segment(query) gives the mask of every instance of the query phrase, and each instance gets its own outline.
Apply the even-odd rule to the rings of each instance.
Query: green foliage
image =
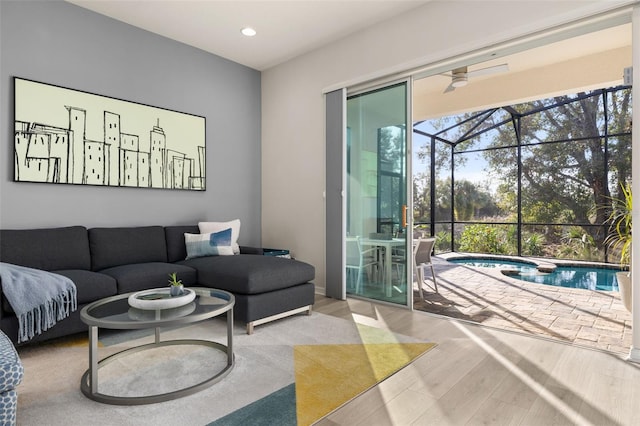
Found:
[[[492,196],[489,191],[482,188],[470,181],[462,179],[455,182],[454,190],[455,192],[455,203],[454,210],[456,220],[466,221],[479,218],[498,215],[500,212],[494,201]]]
[[[582,228],[573,225],[566,230],[562,238],[562,245],[559,250],[559,257],[584,260],[598,260],[598,251],[593,237],[585,232]]]
[[[513,254],[516,252],[515,247],[515,239],[513,236],[513,226],[506,226],[483,224],[466,225],[460,237],[460,244],[458,250],[465,252],[475,252],[493,254]]]
[[[497,216],[504,213],[495,202],[493,196],[488,189],[467,180],[462,179],[455,182],[454,190],[455,194],[454,204],[452,207],[451,198],[451,178],[436,181],[436,210],[435,212],[436,220],[450,220],[453,207],[455,219],[461,221],[476,220],[487,217]],[[419,222],[429,221],[424,215],[430,209],[429,199],[429,195],[426,188],[419,183],[414,181],[414,221]]]
[[[618,198],[612,198],[612,209],[607,222],[610,226],[610,232],[605,241],[609,248],[619,253],[621,264],[625,265],[629,264],[631,251],[632,227],[632,193],[630,183],[620,185],[621,196]]]
[[[177,273],[174,272],[174,273],[169,274],[170,279],[168,281],[170,286],[178,286],[182,285],[182,281],[177,279]]]
[[[522,246],[523,254],[530,256],[541,256],[544,254],[545,236],[541,234],[537,233],[526,233],[523,237],[523,242]]]
[[[430,201],[430,177],[425,173],[415,174],[413,180],[413,190],[414,222],[430,222],[430,212],[431,208]]]
[[[443,252],[447,252],[451,251],[451,233],[446,231],[441,231],[436,233],[436,238],[435,251],[436,253]]]
[[[404,148],[405,134],[404,130],[396,126],[381,127],[379,136],[380,158],[380,162],[385,165],[385,170],[390,171],[401,171],[401,163],[404,157]]]
[[[517,192],[509,185],[503,183],[503,184],[498,185],[495,196],[495,202],[497,207],[503,214],[507,215],[512,219],[509,221],[515,221],[517,214]]]
[[[528,204],[523,204],[523,221],[526,223],[553,223],[558,221],[563,215],[563,206],[557,200],[549,199],[547,200],[527,200]]]
[[[451,195],[451,180],[450,178],[443,180],[436,180],[435,207],[434,205],[436,220],[449,220],[451,217],[452,208]]]

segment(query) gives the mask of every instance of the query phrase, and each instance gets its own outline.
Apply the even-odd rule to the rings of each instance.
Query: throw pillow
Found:
[[[198,222],[200,233],[210,233],[219,232],[228,228],[231,228],[232,232],[231,241],[234,254],[239,254],[240,252],[238,241],[240,229],[241,224],[239,219],[234,220],[225,222]]]
[[[232,228],[228,228],[220,232],[201,234],[193,234],[185,233],[185,243],[187,254],[186,259],[207,256],[230,255],[234,255],[231,243],[232,239]]]

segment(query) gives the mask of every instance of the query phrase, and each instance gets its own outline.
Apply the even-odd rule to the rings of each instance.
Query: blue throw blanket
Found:
[[[26,341],[54,326],[58,320],[66,318],[70,312],[77,310],[77,292],[75,284],[67,277],[46,271],[0,262],[0,278],[2,286],[2,292],[15,312],[19,322],[18,343]]]

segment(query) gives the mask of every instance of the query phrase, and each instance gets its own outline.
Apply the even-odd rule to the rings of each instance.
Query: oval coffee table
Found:
[[[80,314],[81,320],[89,326],[89,368],[83,375],[81,381],[81,390],[86,397],[99,402],[118,405],[135,405],[155,403],[190,395],[212,385],[227,375],[234,366],[234,359],[232,342],[233,330],[233,308],[236,300],[230,292],[208,288],[190,287],[196,294],[195,299],[188,305],[167,309],[145,310],[133,308],[128,304],[129,293],[106,298],[92,303],[83,308]],[[98,372],[100,368],[124,356],[149,349],[174,345],[200,345],[223,351],[227,354],[227,366],[200,383],[181,389],[170,392],[145,396],[120,396],[98,393]],[[227,345],[207,340],[185,339],[164,341],[160,341],[160,328],[191,324],[218,316],[224,313],[227,317]],[[155,328],[155,342],[129,348],[111,355],[101,360],[98,359],[98,328],[129,330]]]

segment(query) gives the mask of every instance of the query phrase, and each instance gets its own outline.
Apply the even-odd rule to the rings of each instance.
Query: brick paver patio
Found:
[[[466,320],[501,329],[541,336],[608,351],[624,358],[628,355],[631,344],[631,315],[622,305],[618,292],[609,292],[574,289],[531,283],[503,275],[498,268],[478,268],[448,262],[440,257],[434,257],[434,263],[439,293],[434,293],[428,267],[425,274],[427,284],[424,288],[425,301],[421,301],[416,286],[414,290],[414,309]]]

